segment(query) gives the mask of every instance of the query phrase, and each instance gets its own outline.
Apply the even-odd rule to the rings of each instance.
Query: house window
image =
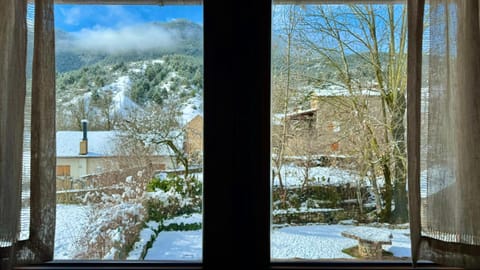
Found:
[[[70,176],[70,165],[57,165],[56,169],[56,173],[57,177],[60,176]]]
[[[338,121],[331,121],[329,122],[328,122],[327,126],[327,130],[331,132],[337,133],[341,131],[340,122]]]
[[[340,146],[339,147],[339,143],[337,142],[333,143],[331,145],[331,150],[334,151],[338,151]]]

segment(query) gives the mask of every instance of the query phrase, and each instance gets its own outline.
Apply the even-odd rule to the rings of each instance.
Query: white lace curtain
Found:
[[[410,104],[409,121],[409,132],[418,132],[416,139],[410,142],[409,155],[409,175],[411,192],[410,196],[411,206],[412,242],[414,260],[424,259],[443,264],[480,270],[480,73],[480,0],[429,0],[425,6],[425,21],[419,16],[412,15],[410,19],[413,27],[420,30],[423,25],[426,30],[424,50],[418,40],[422,38],[421,31],[410,34],[412,47],[410,52],[415,52],[429,65],[409,66],[410,86],[409,92],[415,104]],[[424,99],[420,101],[421,73],[428,66],[424,73],[427,89],[423,95]],[[419,10],[423,9],[422,3],[411,1],[412,5]],[[420,112],[420,104],[425,107]]]
[[[53,5],[53,0],[35,0],[35,38],[27,43],[27,0],[0,0],[0,265],[0,269],[9,269],[18,264],[39,262],[53,259],[55,212],[55,88]],[[29,42],[33,43],[33,58],[31,70],[32,100],[31,115],[26,115],[31,121],[31,144],[29,158],[23,160],[24,152],[25,101],[27,85],[27,46]],[[30,192],[29,204],[31,209],[27,239],[21,238],[22,176],[23,166],[30,169],[31,183],[28,188]],[[34,0],[29,0],[30,5]]]
[[[9,1],[2,0],[0,11],[0,115],[0,246],[2,253],[1,269],[9,269],[12,263],[14,248],[18,235],[19,220],[21,201],[21,173],[23,137],[23,112],[26,88],[26,4],[21,1]]]

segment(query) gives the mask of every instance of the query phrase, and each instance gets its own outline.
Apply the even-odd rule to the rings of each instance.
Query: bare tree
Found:
[[[274,66],[272,83],[273,101],[273,109],[277,114],[279,123],[272,131],[272,139],[273,143],[272,150],[272,161],[273,165],[272,172],[272,187],[276,177],[278,179],[282,200],[285,206],[287,192],[284,184],[284,180],[282,176],[282,169],[284,165],[287,148],[289,133],[289,120],[288,115],[291,111],[295,93],[293,91],[295,82],[294,81],[292,72],[294,64],[294,48],[293,41],[296,34],[299,19],[298,15],[299,11],[297,6],[290,5],[274,11],[274,16],[278,16],[281,21],[283,26],[278,33],[282,40],[281,46],[275,49],[280,51],[280,58]]]
[[[151,166],[153,156],[161,152],[171,151],[173,157],[171,161],[175,164],[179,163],[177,158],[178,154],[166,142],[174,143],[177,150],[182,149],[180,141],[183,136],[182,129],[180,122],[180,112],[178,106],[173,102],[169,103],[165,102],[162,106],[155,104],[148,104],[142,109],[133,110],[125,117],[117,122],[115,128],[118,132],[119,142],[121,142],[118,147],[119,155],[125,157],[125,162],[132,167],[133,163],[137,167],[142,167]]]
[[[112,130],[114,126],[114,111],[112,106],[112,96],[106,93],[103,94],[98,96],[96,99],[92,100],[92,102],[97,108],[99,112],[98,117],[99,118],[97,122],[102,123],[103,125],[103,129],[108,130]]]
[[[406,8],[400,5],[363,5],[327,6],[305,6],[302,14],[300,43],[310,51],[311,60],[326,63],[334,75],[329,77],[313,75],[310,79],[322,84],[328,83],[339,85],[350,92],[350,109],[354,112],[359,135],[363,137],[358,150],[361,174],[368,175],[374,185],[378,170],[383,174],[384,182],[382,215],[384,219],[394,222],[406,222],[408,218],[406,186],[405,147],[405,127],[404,118],[406,107],[405,93],[406,81]],[[379,117],[373,117],[369,114],[365,98],[358,98],[363,89],[376,91],[381,99]],[[395,208],[392,213],[392,199]],[[373,77],[373,82],[367,79]],[[379,126],[382,132],[378,133]]]
[[[72,121],[74,126],[80,130],[82,129],[81,122],[83,119],[92,120],[92,115],[89,108],[89,101],[87,97],[83,95],[78,97],[77,96],[77,100],[71,104],[70,110],[71,120]]]

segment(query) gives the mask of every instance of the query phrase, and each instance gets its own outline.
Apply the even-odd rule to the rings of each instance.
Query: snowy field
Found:
[[[330,225],[286,226],[272,230],[271,241],[271,255],[273,259],[347,259],[353,258],[341,251],[344,249],[357,245],[357,241],[342,236],[341,232],[356,226],[347,222],[342,225]],[[157,237],[151,248],[146,252],[145,260],[201,260],[202,235],[201,230],[189,231],[163,231],[157,234],[158,225],[143,229],[140,239],[127,259],[139,259],[144,254],[143,247],[153,238]],[[81,233],[85,230],[89,212],[89,206],[67,205],[58,204],[57,209],[57,215],[54,259],[70,259],[81,250],[76,244]],[[335,168],[321,167],[310,168],[309,175],[317,180],[310,184],[326,185],[352,183],[359,176],[349,171]],[[410,257],[410,242],[408,229],[394,229],[382,228],[393,235],[392,245],[384,245],[384,249],[393,253],[394,257]],[[293,165],[286,165],[283,172],[285,185],[292,186],[301,186],[302,169]],[[201,224],[202,215],[194,215],[189,217],[179,217],[164,221],[163,225],[176,224]],[[203,182],[203,174],[199,173],[198,178]],[[322,210],[313,208],[310,211],[317,211]],[[422,185],[422,191],[426,186]]]
[[[145,257],[145,260],[201,260],[202,256],[202,230],[196,230],[194,231],[170,231],[160,232],[156,240],[148,251]]]
[[[273,230],[271,238],[272,259],[335,259],[348,258],[352,259],[354,258],[342,252],[342,249],[348,248],[357,245],[359,241],[348,238],[342,236],[340,232],[357,227],[353,225],[310,225],[306,226],[292,226]],[[381,228],[380,230],[388,232],[392,234],[392,245],[384,245],[383,248],[388,251],[392,252],[395,257],[410,257],[410,238],[406,234],[410,233],[408,229],[391,229]]]
[[[56,213],[56,226],[55,235],[54,258],[55,260],[68,259],[72,259],[73,254],[77,252],[76,242],[84,229],[88,218],[89,210],[88,206],[73,205],[57,204]]]
[[[341,236],[342,231],[356,227],[352,225],[306,225],[304,226],[289,226],[281,228],[273,229],[271,238],[272,254],[272,259],[292,259],[296,258],[309,259],[346,259],[353,258],[342,252],[342,249],[356,245],[358,241]],[[193,231],[176,231],[160,232],[156,240],[145,256],[145,260],[201,260],[202,234],[201,230]],[[77,249],[75,243],[86,223],[89,210],[87,206],[65,205],[59,204],[57,208],[57,215],[54,259],[72,259],[72,255]],[[384,245],[384,249],[391,252],[397,257],[410,257],[410,240],[408,236],[409,229],[396,229],[380,228],[392,234],[392,245]],[[185,223],[197,222],[201,220],[199,214],[188,219],[180,218],[168,222]]]
[[[321,185],[340,185],[349,183],[352,184],[356,182],[359,178],[358,174],[354,172],[342,169],[329,167],[310,167],[309,170],[309,178],[316,180],[310,184]],[[281,172],[283,180],[283,185],[288,186],[294,187],[302,186],[303,182],[304,174],[304,168],[294,165],[288,164],[283,166]],[[275,177],[274,185],[277,186],[279,185],[278,179],[279,178]]]
[[[310,225],[306,226],[296,226],[274,229],[271,236],[271,253],[272,259],[356,259],[342,252],[342,249],[348,248],[357,245],[359,241],[341,236],[341,232],[356,227],[352,225]],[[196,231],[178,232],[161,232],[157,240],[147,254],[145,260],[201,260],[201,230]],[[409,230],[403,230],[397,229],[393,230],[385,229],[380,229],[390,232],[393,236],[392,241],[392,245],[384,245],[384,249],[393,253],[394,257],[411,257],[410,240],[408,236]]]

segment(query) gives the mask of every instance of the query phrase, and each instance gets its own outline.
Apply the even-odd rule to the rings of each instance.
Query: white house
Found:
[[[131,158],[121,154],[123,145],[121,144],[118,131],[89,131],[88,133],[81,131],[58,131],[56,134],[56,152],[57,156],[56,163],[56,171],[57,177],[67,177],[71,179],[77,179],[83,176],[125,168],[127,166],[135,166]],[[158,170],[169,169],[173,167],[172,161],[173,153],[166,148],[158,153],[147,157],[153,169]]]

